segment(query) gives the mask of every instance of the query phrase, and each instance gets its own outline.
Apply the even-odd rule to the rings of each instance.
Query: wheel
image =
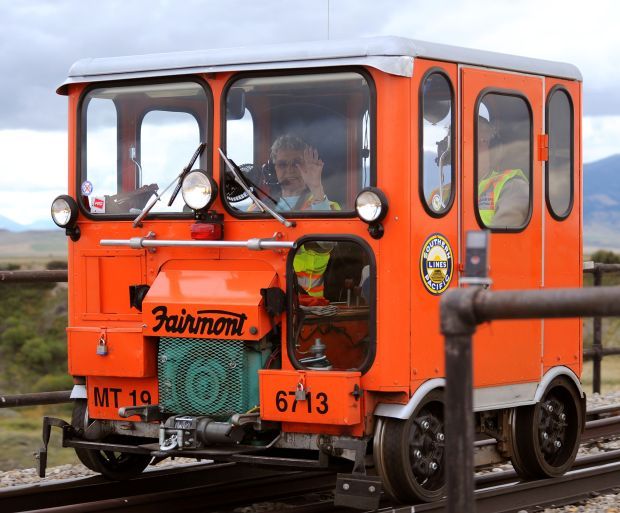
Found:
[[[525,479],[531,479],[545,477],[556,477],[564,474],[573,464],[579,447],[583,420],[582,403],[574,384],[565,377],[560,376],[550,383],[540,402],[531,406],[516,408],[512,411],[511,428],[511,459],[517,473]]]
[[[148,455],[99,450],[92,450],[75,448],[78,459],[88,468],[103,475],[108,479],[120,481],[129,479],[141,473],[148,465],[152,458]],[[88,426],[89,420],[87,408],[87,402],[84,400],[75,400],[72,416],[72,426],[77,430],[82,431]]]
[[[419,501],[429,502],[437,500],[446,494],[446,486],[444,468],[444,412],[443,393],[435,389],[425,397],[407,421],[389,418],[378,418],[373,447],[375,463],[379,475],[382,479],[385,492],[394,500],[404,503]]]

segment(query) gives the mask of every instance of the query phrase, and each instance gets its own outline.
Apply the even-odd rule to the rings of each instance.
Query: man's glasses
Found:
[[[294,170],[297,166],[300,166],[303,162],[303,160],[299,158],[295,158],[297,159],[289,160],[277,160],[275,163],[275,167],[282,170],[287,169],[291,166]]]

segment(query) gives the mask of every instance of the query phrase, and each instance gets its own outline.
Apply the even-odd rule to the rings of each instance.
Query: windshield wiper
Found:
[[[221,148],[217,148],[219,152],[235,180],[239,185],[248,195],[255,205],[259,208],[261,212],[266,212],[268,213],[277,220],[289,228],[295,226],[295,222],[287,220],[270,207],[256,196],[243,178],[240,170],[234,162],[225,155]]]
[[[168,206],[171,206],[182,186],[182,182],[185,177],[191,170],[197,159],[204,150],[206,143],[201,142],[191,158],[189,163],[169,185],[164,190],[161,194],[154,192],[154,194],[149,200],[139,215],[135,219],[133,222],[133,227],[139,227],[143,218],[147,215],[156,203],[161,200],[161,199],[170,188],[176,183],[176,187],[171,196]]]

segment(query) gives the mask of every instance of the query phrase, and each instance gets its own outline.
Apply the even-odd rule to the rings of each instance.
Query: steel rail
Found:
[[[515,512],[529,508],[550,505],[565,505],[574,503],[590,496],[592,492],[600,492],[620,486],[620,461],[615,461],[592,467],[586,467],[573,470],[561,477],[534,481],[501,484],[490,486],[476,490],[474,494],[476,513],[502,513]],[[415,512],[445,512],[447,505],[447,499],[432,503],[415,505]],[[408,506],[379,510],[397,513],[411,513],[413,507]]]
[[[225,481],[215,482],[205,480],[200,483],[185,483],[174,488],[154,492],[155,486],[141,493],[131,493],[104,497],[87,497],[83,502],[72,501],[68,503],[49,507],[47,496],[40,497],[35,509],[27,510],[42,513],[58,513],[118,511],[128,512],[158,512],[167,513],[171,511],[220,511],[224,507],[232,507],[249,504],[282,496],[282,489],[289,495],[334,489],[336,476],[333,472],[272,472],[266,477],[264,470],[251,469],[255,475],[251,477],[242,475],[248,472],[244,467],[235,466],[230,469],[237,474]],[[127,485],[134,484],[132,479]]]
[[[127,497],[152,493],[154,491],[175,493],[186,488],[231,486],[235,484],[240,487],[245,483],[250,483],[259,480],[294,478],[304,472],[290,470],[286,471],[237,465],[233,463],[203,463],[157,469],[155,466],[129,481],[110,481],[102,477],[98,476],[47,483],[43,482],[34,486],[22,486],[0,489],[0,510],[4,513],[44,507],[60,507],[82,503],[105,500],[120,497]]]

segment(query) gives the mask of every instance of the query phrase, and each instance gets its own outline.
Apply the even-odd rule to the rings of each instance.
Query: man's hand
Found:
[[[308,146],[304,149],[303,156],[303,161],[299,164],[297,166],[303,180],[315,199],[322,199],[325,195],[322,184],[321,177],[324,164],[319,158],[317,149]]]

